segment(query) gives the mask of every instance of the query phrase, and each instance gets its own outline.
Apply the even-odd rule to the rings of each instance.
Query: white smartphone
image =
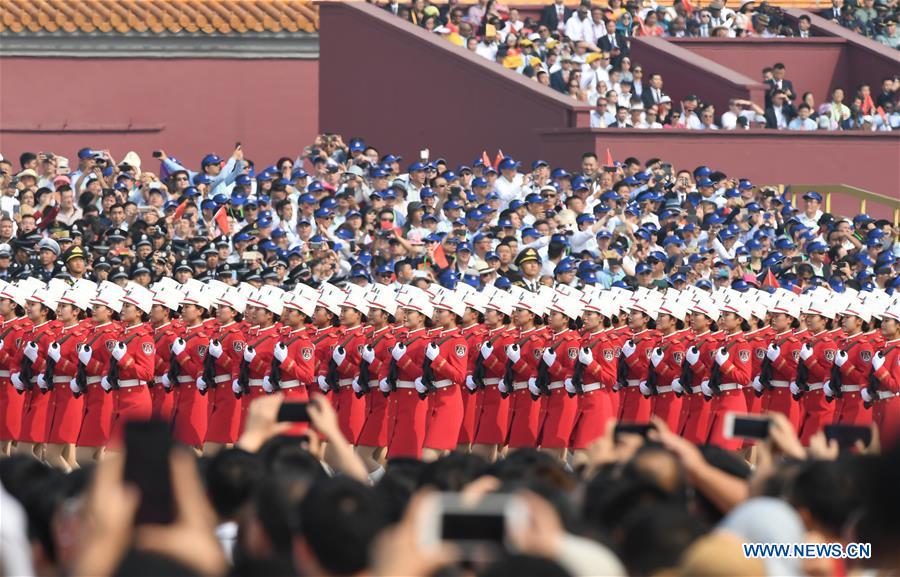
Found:
[[[510,549],[509,534],[514,528],[524,527],[527,520],[527,507],[519,497],[507,494],[488,494],[475,504],[462,500],[457,493],[435,493],[428,498],[422,509],[422,519],[420,519],[421,543],[426,547],[433,546],[442,541],[453,542],[466,558],[483,557],[504,548]]]
[[[428,149],[423,149],[421,150],[420,151],[420,157],[421,161],[426,162],[428,162],[430,155],[430,150]]]
[[[725,415],[725,419],[723,425],[723,436],[727,439],[733,439],[737,438],[761,440],[768,438],[771,419],[767,416],[762,416],[750,414],[742,414],[730,412]]]

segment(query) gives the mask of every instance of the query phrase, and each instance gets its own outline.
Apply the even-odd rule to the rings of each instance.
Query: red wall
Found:
[[[8,57],[0,60],[0,149],[5,157],[17,159],[20,152],[49,150],[69,157],[74,166],[76,150],[84,146],[109,149],[117,160],[130,150],[138,152],[146,169],[155,171],[159,168],[150,153],[163,145],[169,153],[195,169],[203,155],[212,151],[225,157],[239,139],[247,154],[258,166],[270,164],[283,155],[294,157],[313,140],[318,130],[318,60],[280,59],[81,59]]]

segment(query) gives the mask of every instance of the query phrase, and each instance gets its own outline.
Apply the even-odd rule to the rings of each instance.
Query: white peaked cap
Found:
[[[891,296],[882,291],[875,291],[863,293],[860,296],[870,312],[872,317],[879,319],[883,317],[883,313],[891,306],[892,300]]]
[[[749,321],[752,316],[752,308],[745,298],[739,293],[738,293],[729,297],[727,302],[722,307],[722,312],[731,312],[736,314],[745,320]]]
[[[548,307],[550,311],[555,311],[563,314],[574,321],[576,319],[581,315],[583,304],[579,299],[569,295],[557,292],[554,300]]]
[[[889,306],[886,307],[882,315],[883,318],[890,318],[900,323],[900,298],[895,297]]]
[[[835,301],[826,297],[826,291],[816,291],[815,295],[809,295],[809,299],[806,305],[804,312],[811,314],[816,314],[833,320],[838,312],[835,306]]]
[[[567,296],[574,298],[579,301],[584,300],[585,294],[584,292],[576,288],[565,284],[561,284],[555,288],[556,292],[560,293]]]
[[[76,282],[74,286],[65,291],[60,297],[59,302],[69,304],[85,312],[90,306],[90,302],[96,291],[96,283],[82,279]],[[92,291],[89,286],[85,285],[79,286],[82,281],[86,283],[89,283],[95,287]]]
[[[435,309],[441,309],[450,311],[461,318],[465,313],[466,306],[459,294],[454,291],[446,291],[438,298],[432,298],[432,304]]]
[[[237,285],[236,289],[242,294],[245,298],[256,292],[256,288],[252,285],[246,282],[242,282]]]
[[[340,314],[341,303],[344,301],[344,293],[335,288],[334,290],[328,289],[321,291],[320,289],[317,299],[317,306],[321,306],[336,315]],[[321,285],[324,287],[326,286],[333,287],[333,285],[326,284]]]
[[[655,320],[658,316],[659,308],[662,303],[662,295],[657,291],[650,291],[645,289],[642,292],[640,289],[645,287],[639,287],[632,300],[631,307],[631,311],[639,311],[647,314],[650,318]]]
[[[684,321],[688,312],[688,308],[686,302],[675,298],[671,299],[667,298],[663,300],[663,301],[658,310],[658,314],[667,314],[679,320]]]
[[[125,290],[119,286],[108,281],[104,281],[98,287],[97,293],[90,302],[91,305],[102,305],[107,307],[116,312],[121,312],[122,304],[121,298],[125,295]]]
[[[429,296],[424,290],[410,286],[407,290],[397,296],[397,302],[400,307],[417,311],[429,318],[433,317],[434,309]]]
[[[366,289],[352,284],[347,286],[347,291],[341,303],[341,307],[351,308],[359,312],[363,315],[368,315],[368,304],[366,298]]]
[[[170,277],[163,276],[157,281],[151,285],[151,290],[155,292],[163,288],[173,289],[180,292],[182,284]]]
[[[311,295],[305,291],[301,293],[297,292],[284,293],[283,308],[290,308],[299,311],[309,318],[312,318],[317,304],[317,298],[318,294],[313,290]]]
[[[24,289],[15,284],[6,283],[4,287],[0,291],[0,298],[5,298],[13,300],[18,306],[25,307],[25,300],[28,295]]]
[[[536,293],[526,291],[522,291],[514,308],[526,310],[533,312],[535,316],[542,317],[546,312],[546,307],[540,296]]]
[[[702,297],[691,305],[690,310],[691,312],[695,312],[706,315],[714,321],[717,320],[720,315],[720,307],[709,297]]]
[[[16,285],[21,289],[28,295],[33,294],[33,292],[41,288],[46,288],[46,284],[38,279],[33,277],[28,277],[16,281]]]
[[[486,309],[492,309],[508,316],[511,315],[516,303],[516,301],[510,293],[502,290],[493,290],[486,305]]]
[[[210,297],[214,304],[230,287],[226,283],[213,279],[208,279],[206,282],[206,289],[210,296]]]
[[[126,295],[122,297],[122,301],[130,303],[134,305],[145,313],[149,313],[153,304],[153,294],[150,290],[139,285],[134,285],[127,291]]]
[[[25,300],[35,302],[39,302],[52,311],[56,310],[60,298],[70,286],[59,279],[51,279],[58,282],[52,282],[44,288],[39,288]]]
[[[772,307],[770,295],[764,291],[757,291],[757,294],[747,299],[748,304],[751,308],[752,315],[760,319],[765,320],[769,311],[770,311]]]
[[[182,284],[181,289],[185,293],[196,290],[197,291],[205,291],[207,287],[204,283],[198,280],[193,278],[189,278]]]
[[[469,291],[457,291],[457,296],[461,299],[465,306],[471,308],[476,311],[481,313],[485,312],[487,303],[490,295],[474,290]]]
[[[75,290],[80,291],[87,292],[89,297],[96,293],[98,287],[97,283],[94,282],[87,279],[77,279],[74,283],[68,290]]]
[[[248,304],[268,310],[276,315],[280,316],[283,311],[283,297],[284,291],[274,286],[268,285],[264,285],[247,299]]]
[[[446,293],[451,291],[436,282],[432,282],[424,291],[428,294],[431,299],[439,299]]]
[[[394,291],[389,286],[378,283],[369,285],[366,295],[366,299],[370,309],[374,308],[382,310],[393,316],[396,314],[397,302]]]
[[[859,317],[863,322],[869,322],[872,317],[872,311],[860,298],[854,298],[856,299],[851,299],[847,302],[843,311],[843,315],[851,315]]]
[[[153,297],[154,304],[158,304],[174,311],[178,310],[184,297],[184,293],[182,292],[180,283],[163,283],[159,282],[154,284]]]
[[[185,290],[183,290],[181,304],[191,304],[199,307],[208,310],[212,307],[211,295],[206,290],[202,288],[202,283],[200,288],[190,285],[184,284]]]
[[[797,295],[789,291],[783,291],[781,292],[776,292],[777,299],[771,308],[772,312],[785,314],[799,320],[802,313],[801,300]]]
[[[241,292],[235,287],[230,287],[214,302],[218,306],[226,306],[236,311],[237,313],[242,314],[245,312],[247,303],[247,295]]]
[[[306,284],[302,283],[298,283],[294,288],[292,292],[298,294],[305,296],[308,300],[317,301],[320,293],[312,287]]]

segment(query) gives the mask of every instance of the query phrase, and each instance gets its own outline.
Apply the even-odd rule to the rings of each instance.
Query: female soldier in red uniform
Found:
[[[365,299],[365,292],[358,288],[347,294],[341,305],[340,323],[341,327],[331,354],[331,359],[336,368],[335,382],[330,384],[335,393],[336,410],[341,431],[350,444],[356,445],[367,414],[365,398],[357,396],[352,387],[353,379],[359,375],[360,354],[367,341],[362,327],[369,309]],[[332,363],[325,366],[325,372],[328,373]]]
[[[178,336],[183,328],[180,320],[176,318],[184,295],[178,287],[158,282],[154,287],[154,296],[150,316],[151,325],[154,330],[154,341],[155,355],[154,378],[150,390],[152,405],[152,417],[171,424],[174,407],[175,396],[171,389],[171,383],[164,387],[163,382],[170,368],[171,356],[171,345]]]
[[[181,304],[181,316],[184,326],[179,335],[172,343],[170,369],[163,381],[164,386],[172,386],[175,396],[173,418],[173,439],[199,451],[205,438],[208,424],[207,418],[208,402],[206,398],[197,388],[197,379],[201,377],[209,340],[203,322],[211,305],[208,295],[195,288],[189,288],[185,294]]]
[[[415,380],[421,376],[425,357],[425,350],[429,342],[426,336],[427,330],[426,321],[433,315],[434,311],[427,294],[420,289],[412,288],[398,296],[398,305],[404,309],[405,326],[408,331],[404,339],[397,342],[391,351],[392,359],[391,377],[396,376],[396,380],[388,379],[391,390],[390,394],[392,398],[396,397],[396,409],[390,413],[387,458],[405,457],[421,459],[426,430],[426,415],[428,404],[426,400],[420,399],[415,387]]]
[[[837,349],[837,345],[832,336],[831,324],[835,315],[833,304],[824,299],[811,299],[806,311],[806,324],[811,334],[799,351],[800,362],[804,363],[807,372],[806,387],[802,387],[794,381],[791,385],[791,392],[796,396],[801,396],[801,405],[803,412],[800,438],[803,445],[808,445],[810,437],[834,421],[834,404],[827,402],[824,391],[825,381],[829,380]]]
[[[313,328],[310,337],[314,345],[315,353],[316,387],[311,390],[309,394],[325,394],[332,392],[326,381],[325,377],[332,359],[331,355],[337,341],[340,322],[341,304],[344,294],[336,291],[335,287],[326,284],[320,287],[317,305],[313,319]],[[331,402],[335,404],[337,395],[332,395]]]
[[[154,380],[155,352],[152,327],[148,323],[149,313],[153,305],[153,295],[151,291],[133,283],[122,300],[121,318],[123,325],[123,335],[111,352],[112,359],[109,376],[101,378],[101,385],[107,384],[115,399],[115,406],[111,436],[111,447],[120,447],[124,439],[124,428],[127,422],[149,420],[152,415],[152,402],[148,385]]]
[[[679,425],[679,433],[686,439],[696,444],[703,444],[708,436],[711,413],[711,408],[706,396],[702,394],[701,387],[702,382],[709,379],[715,352],[719,347],[722,335],[720,332],[711,332],[719,315],[719,308],[709,299],[704,298],[691,306],[691,326],[694,336],[690,346],[685,350],[685,360],[690,367],[692,378],[690,385],[681,382],[681,378],[673,380],[673,390],[680,394],[687,394],[688,398],[683,401]]]
[[[79,466],[85,466],[93,460],[99,459],[110,438],[113,414],[113,399],[105,393],[100,384],[101,379],[108,372],[110,352],[122,335],[118,317],[122,305],[121,298],[126,292],[117,285],[106,282],[101,284],[95,297],[90,301],[94,323],[93,331],[78,351],[79,367],[75,381],[69,383],[74,394],[85,394],[85,409],[81,428],[76,445],[76,458]]]
[[[316,301],[300,293],[285,294],[281,319],[287,331],[273,349],[273,359],[269,375],[264,378],[264,388],[269,392],[281,391],[287,402],[309,402],[308,388],[314,381],[314,349],[307,330],[306,323],[314,313]],[[308,428],[307,423],[297,423],[285,434],[295,436],[305,433]]]
[[[76,378],[78,366],[78,348],[89,336],[82,323],[89,308],[90,298],[96,291],[83,286],[78,289],[69,289],[61,297],[57,306],[57,318],[62,325],[58,340],[50,344],[48,351],[48,358],[53,365],[50,377],[51,389],[51,413],[47,457],[48,464],[65,471],[73,470],[77,466],[75,446],[82,424],[84,408],[84,397],[75,397],[69,385]]]
[[[656,375],[656,384],[649,392],[652,396],[652,414],[665,421],[671,430],[677,430],[681,414],[682,398],[675,393],[672,387],[672,381],[680,377],[686,348],[688,343],[682,336],[681,331],[683,320],[687,313],[686,309],[676,301],[666,300],[660,307],[657,322],[657,328],[661,335],[659,344],[651,353],[650,360]],[[648,384],[641,384],[643,390]]]
[[[427,426],[423,449],[423,460],[434,461],[456,448],[463,419],[462,389],[466,379],[468,351],[465,339],[462,335],[458,326],[465,314],[466,306],[458,292],[446,292],[438,301],[433,301],[435,323],[440,330],[425,350],[425,355],[432,373],[431,390],[421,377],[415,381],[416,390],[421,394],[430,394],[432,401],[426,420]]]
[[[21,422],[25,397],[17,392],[10,380],[11,370],[17,363],[17,358],[22,337],[26,332],[30,331],[31,323],[25,312],[25,289],[13,284],[4,283],[0,295],[0,315],[3,321],[0,331],[0,444],[0,456],[7,456],[11,454],[13,440],[18,439],[21,431]]]
[[[354,385],[354,391],[367,397],[367,412],[365,421],[357,443],[356,451],[361,456],[370,474],[382,466],[386,452],[388,434],[388,399],[380,390],[379,382],[387,378],[390,369],[391,351],[396,341],[392,325],[398,307],[391,288],[380,284],[371,286],[366,297],[369,308],[368,322],[369,328],[366,339],[367,343],[361,353],[361,361],[367,364],[366,371],[368,377],[367,388],[358,382]]]
[[[581,314],[582,304],[577,299],[558,293],[555,300],[549,307],[548,326],[552,334],[550,342],[542,354],[542,360],[547,368],[550,394],[546,402],[546,409],[539,431],[539,446],[561,460],[565,460],[578,409],[578,400],[568,394],[564,383],[572,378],[582,338],[576,329],[576,321]]]
[[[204,455],[214,455],[226,445],[236,443],[240,431],[241,413],[241,405],[231,389],[231,384],[238,375],[238,368],[242,359],[246,339],[242,329],[241,316],[246,307],[246,297],[234,288],[228,288],[216,301],[216,317],[218,321],[218,330],[213,334],[207,353],[211,356],[205,360],[206,364],[212,363],[212,383],[207,383],[204,378],[202,385],[207,392],[208,402],[208,426],[203,448]]]
[[[507,359],[505,351],[514,341],[514,331],[509,328],[510,319],[515,301],[511,295],[504,291],[496,290],[491,293],[485,308],[485,339],[479,350],[480,359],[475,361],[482,366],[480,377],[482,391],[477,410],[476,427],[472,452],[481,455],[491,462],[495,461],[499,450],[505,442],[508,434],[509,418],[509,399],[500,393],[498,386],[505,373]]]
[[[885,341],[882,349],[874,354],[871,362],[873,383],[861,392],[864,402],[873,404],[873,420],[879,428],[881,443],[884,448],[894,447],[900,440],[900,300],[896,300],[884,313],[882,319],[881,330]]]
[[[802,345],[795,332],[799,327],[801,313],[800,304],[794,295],[785,293],[780,295],[772,309],[772,317],[771,322],[774,335],[766,350],[767,361],[771,368],[771,377],[767,385],[763,382],[753,387],[766,387],[763,394],[763,411],[768,412],[779,412],[785,415],[797,433],[801,429],[802,417],[800,404],[794,399],[789,388],[797,373],[797,362],[799,358],[799,350]]]
[[[457,445],[457,449],[463,452],[469,452],[474,439],[476,428],[477,411],[483,392],[476,384],[473,378],[482,343],[485,341],[484,314],[488,296],[481,292],[463,289],[462,298],[466,308],[460,329],[467,346],[467,361],[465,387],[462,397],[463,403],[463,420]]]
[[[725,415],[730,412],[747,413],[746,399],[742,391],[742,387],[749,386],[752,378],[752,345],[743,337],[748,326],[746,322],[752,315],[749,305],[735,298],[723,307],[721,318],[725,335],[722,345],[716,352],[714,361],[718,367],[719,382],[708,385],[706,380],[702,386],[708,386],[713,393],[712,412],[708,443],[729,450],[739,450],[743,444],[743,439],[739,438],[725,439],[724,428]]]
[[[866,334],[871,316],[867,306],[855,298],[844,311],[843,322],[843,329],[847,336],[842,342],[834,360],[840,374],[840,396],[836,410],[835,423],[847,425],[869,426],[872,421],[872,410],[865,406],[860,394],[861,390],[867,386],[871,370],[871,360],[874,355],[874,346]],[[832,381],[826,384],[825,391],[827,396],[835,396],[838,385]]]
[[[514,314],[514,321],[517,331],[514,342],[506,348],[507,368],[504,378],[499,385],[500,393],[511,395],[510,404],[510,421],[508,439],[509,449],[536,447],[540,421],[541,404],[539,400],[540,390],[536,389],[537,366],[541,359],[546,343],[543,331],[538,328],[536,324],[544,314],[545,307],[536,294],[523,291],[519,295]]]
[[[278,322],[283,309],[283,291],[274,286],[264,286],[250,296],[247,300],[246,310],[251,311],[258,327],[256,334],[248,340],[242,354],[242,359],[238,378],[232,382],[233,392],[241,398],[241,430],[244,425],[250,404],[254,399],[267,394],[263,386],[265,377],[269,374],[274,356],[274,348],[280,337]]]
[[[750,303],[752,314],[750,325],[752,330],[745,335],[751,346],[752,353],[752,377],[751,382],[755,383],[760,376],[768,345],[775,333],[767,322],[769,302],[767,293],[762,293],[766,295],[763,299]],[[749,413],[758,414],[762,413],[763,407],[763,398],[756,393],[754,386],[743,388]]]
[[[648,292],[633,301],[629,318],[629,327],[634,334],[622,347],[623,358],[619,360],[627,365],[627,385],[624,390],[618,420],[625,422],[648,422],[651,412],[651,401],[640,392],[640,382],[646,379],[650,361],[650,352],[659,344],[659,337],[653,328],[660,303],[658,293]]]

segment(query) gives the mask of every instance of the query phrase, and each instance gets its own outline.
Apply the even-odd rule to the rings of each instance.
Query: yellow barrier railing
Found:
[[[900,197],[891,197],[843,184],[829,185],[795,185],[781,185],[777,187],[782,196],[786,191],[791,197],[792,205],[796,207],[798,198],[809,191],[815,191],[821,194],[824,200],[823,206],[824,212],[831,213],[831,205],[832,195],[837,194],[845,195],[856,199],[859,203],[859,214],[866,213],[869,202],[886,206],[892,210],[894,227],[900,226]]]

